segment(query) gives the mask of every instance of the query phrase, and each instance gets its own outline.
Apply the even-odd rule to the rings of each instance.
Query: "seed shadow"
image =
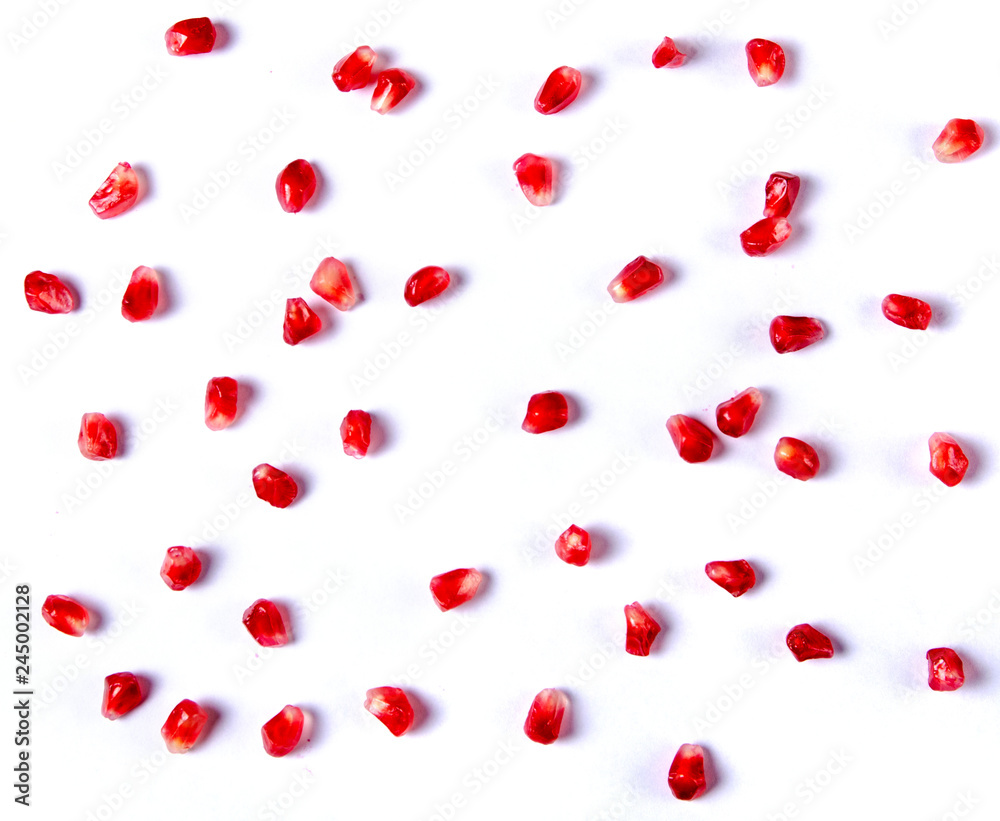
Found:
[[[371,413],[372,424],[371,429],[371,435],[369,455],[380,455],[386,450],[391,449],[397,437],[395,427],[387,421],[387,417],[379,413]]]
[[[955,438],[959,442],[969,461],[969,465],[962,483],[978,484],[984,475],[989,476],[991,464],[988,455],[991,449],[979,439],[967,437],[963,435]]]
[[[588,407],[581,401],[577,395],[561,391],[567,402],[567,425],[575,425],[587,419]]]
[[[547,157],[552,164],[553,170],[553,196],[550,205],[554,205],[559,204],[563,197],[563,193],[566,187],[566,183],[571,179],[572,172],[566,173],[566,166],[565,162],[551,157]],[[523,197],[524,195],[515,177],[515,189]]]
[[[156,267],[155,270],[157,274],[158,286],[158,294],[156,310],[151,318],[155,320],[159,320],[163,317],[170,315],[174,312],[175,302],[174,285],[175,281],[171,269],[167,268]]]
[[[308,497],[312,489],[314,477],[313,473],[304,467],[298,464],[293,464],[288,466],[287,472],[293,479],[297,488],[297,493],[295,498],[289,507],[299,504],[303,499]]]
[[[466,269],[459,267],[444,266],[449,275],[449,285],[438,297],[428,301],[429,302],[439,301],[440,305],[446,302],[440,298],[444,297],[448,300],[455,298],[463,293],[468,284],[468,275]]]
[[[199,706],[205,711],[207,717],[206,722],[200,735],[198,741],[198,746],[205,744],[211,736],[216,727],[223,721],[223,714],[215,702],[198,701]]]
[[[201,563],[201,570],[198,578],[192,585],[200,585],[211,579],[212,575],[216,570],[215,565],[218,560],[216,552],[212,549],[198,548],[195,553]]]
[[[775,85],[791,85],[797,83],[801,75],[801,68],[800,64],[801,50],[797,43],[791,43],[781,42],[779,44],[784,52],[785,56],[785,68],[781,78]]]
[[[711,747],[704,744],[700,744],[704,754],[704,772],[706,783],[706,793],[715,789],[726,782],[726,774],[719,766]]]
[[[431,722],[435,715],[435,711],[425,696],[419,694],[407,689],[406,694],[414,713],[414,720],[408,733],[418,734],[428,729]]]
[[[105,617],[103,612],[88,596],[79,596],[75,594],[67,594],[71,598],[80,603],[86,609],[89,616],[88,626],[85,633],[98,633],[105,621]]]
[[[136,673],[135,675],[138,682],[141,698],[138,706],[142,706],[159,685],[159,683],[149,675]]]
[[[929,327],[933,329],[951,329],[954,325],[954,315],[950,308],[948,298],[942,294],[934,294],[936,295],[924,300],[932,306],[932,319]]]
[[[302,210],[307,213],[311,213],[319,210],[328,203],[331,196],[330,186],[327,180],[326,176],[321,167],[315,160],[308,160],[313,169],[314,175],[316,179],[316,187],[313,195]]]
[[[662,269],[663,273],[663,281],[659,287],[668,286],[680,280],[680,269],[678,264],[669,262],[664,258],[659,256],[655,256],[650,259]]]
[[[839,462],[830,449],[823,443],[817,446],[813,446],[819,458],[820,468],[816,475],[824,477],[835,476],[839,467]]]
[[[297,637],[296,625],[291,618],[291,609],[284,601],[278,600],[270,599],[278,612],[284,625],[288,639],[287,644],[293,644]]]
[[[224,51],[237,41],[234,31],[229,23],[225,24],[212,21],[216,32],[215,40],[212,51]]]
[[[376,52],[376,57],[371,70],[371,81],[363,88],[367,89],[375,80],[380,73],[393,67],[397,57],[397,53],[391,50],[384,50],[380,47]],[[338,58],[337,62],[342,59]],[[359,91],[364,89],[358,89]]]
[[[822,187],[819,181],[815,176],[807,174],[797,174],[800,180],[800,187],[793,206],[793,211],[797,214],[802,211],[811,207],[813,203],[817,198],[817,194]]]
[[[660,631],[656,638],[651,645],[649,655],[652,656],[659,656],[666,652],[666,647],[668,643],[668,637],[670,633],[670,625],[669,620],[661,604],[657,602],[647,605],[640,602],[644,608],[655,620],[660,626]]]
[[[852,649],[850,645],[846,644],[832,631],[828,629],[824,622],[809,622],[814,628],[828,637],[832,644],[834,651],[834,657],[850,656]]]
[[[975,658],[968,653],[964,648],[956,648],[955,651],[961,659],[965,678],[964,686],[970,686],[977,687],[988,683],[990,678],[983,668],[979,666]]]
[[[135,205],[140,205],[155,194],[155,190],[152,181],[148,167],[144,164],[133,164],[132,168],[136,175],[138,183],[138,190],[137,199]]]
[[[353,287],[356,298],[356,303],[350,310],[354,310],[359,305],[365,301],[365,296],[363,291],[355,274],[356,265],[354,260],[348,259],[340,260],[346,268],[348,273],[348,277]]]
[[[558,688],[567,698],[569,702],[568,706],[565,710],[559,733],[559,740],[570,739],[574,738],[578,733],[578,729],[579,721],[577,716],[578,706],[582,701],[576,697],[574,690],[563,688]]]
[[[313,705],[298,705],[303,712],[304,720],[301,737],[302,742],[293,753],[297,758],[308,752],[315,745],[325,739],[326,728],[324,724],[318,717],[321,713]]]
[[[766,586],[770,581],[772,571],[768,565],[753,558],[745,559],[751,566],[754,572],[755,580],[754,585],[745,593],[741,597],[754,595],[758,588]]]
[[[585,103],[589,102],[596,94],[603,84],[603,78],[601,74],[590,69],[584,69],[580,71],[581,75],[581,87],[579,93],[579,99]]]
[[[594,561],[601,562],[607,560],[614,552],[614,542],[611,529],[601,525],[594,527],[588,527],[587,530],[591,538],[591,548],[590,561]]]
[[[106,417],[112,425],[115,431],[117,443],[117,449],[115,458],[123,458],[129,455],[130,450],[128,438],[125,434],[126,426],[122,417],[116,414],[106,415]]]
[[[253,381],[245,378],[241,376],[237,378],[237,408],[235,417],[233,423],[230,427],[234,427],[240,425],[246,415],[248,406],[252,404],[259,394],[259,386]]]
[[[481,579],[474,598],[468,603],[473,606],[481,600],[485,602],[492,594],[494,583],[494,579],[492,574],[489,570],[485,570],[477,568],[477,570],[480,574]]]
[[[985,155],[993,152],[994,148],[994,137],[997,132],[997,127],[993,120],[984,121],[982,120],[975,120],[983,130],[984,136],[982,146],[968,159],[972,159],[981,154]]]

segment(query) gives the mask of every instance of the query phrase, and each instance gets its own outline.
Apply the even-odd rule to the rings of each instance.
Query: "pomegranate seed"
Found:
[[[814,659],[820,659],[831,658],[834,654],[832,642],[828,637],[808,624],[799,624],[792,628],[787,635],[786,644],[798,662]]]
[[[798,351],[823,339],[825,334],[823,327],[818,320],[810,317],[796,317],[783,315],[774,318],[770,324],[769,331],[772,346],[780,354]]]
[[[626,652],[633,655],[642,656],[649,656],[650,646],[662,629],[655,619],[643,608],[639,602],[634,602],[624,607],[627,628],[626,641]]]
[[[358,299],[356,289],[346,265],[333,257],[327,257],[320,262],[310,281],[310,288],[318,295],[338,309],[344,311],[350,310],[356,303]]]
[[[288,164],[279,174],[275,183],[277,197],[280,205],[285,212],[294,213],[301,211],[314,195],[316,188],[316,177],[314,169],[309,162],[303,159],[298,159]]]
[[[620,303],[630,302],[661,284],[664,280],[663,272],[658,264],[641,255],[625,266],[611,282],[607,289],[614,302]]]
[[[744,252],[750,257],[760,257],[768,255],[779,249],[789,238],[792,231],[790,224],[785,218],[763,218],[741,233],[740,239]]]
[[[652,63],[655,68],[673,68],[681,66],[684,62],[687,55],[679,51],[673,40],[669,37],[665,37],[654,51],[652,57]]]
[[[576,98],[582,86],[582,74],[577,70],[567,66],[563,66],[554,70],[548,77],[535,98],[534,107],[540,113],[546,115],[559,112],[571,104]]]
[[[745,47],[750,75],[758,87],[763,87],[772,85],[780,80],[785,68],[785,55],[781,46],[771,41],[757,38],[749,41]]]
[[[950,119],[932,146],[936,158],[942,163],[953,163],[965,160],[982,146],[984,138],[984,131],[974,120],[966,119]]]
[[[166,46],[169,53],[178,56],[185,56],[210,52],[214,45],[216,37],[216,29],[209,18],[203,17],[183,20],[177,23],[167,30],[165,36]]]
[[[144,700],[138,678],[130,672],[123,672],[109,675],[105,677],[101,711],[103,716],[110,720],[115,720],[135,709]]]
[[[930,472],[938,479],[948,487],[953,487],[963,480],[969,465],[969,461],[959,443],[948,434],[938,432],[933,434],[929,439],[930,457]]]
[[[798,194],[800,186],[800,178],[795,175],[783,172],[776,172],[771,174],[765,185],[765,204],[763,212],[763,216],[767,218],[786,218],[791,211]]]
[[[588,563],[591,553],[591,537],[587,531],[575,525],[571,525],[566,531],[559,536],[555,543],[555,551],[559,558],[569,564],[576,566],[583,566]]]
[[[343,92],[364,88],[370,83],[372,68],[376,58],[376,54],[367,44],[359,47],[336,63],[332,75],[332,79],[337,88]]]
[[[264,749],[268,755],[275,757],[282,757],[293,751],[300,741],[303,730],[305,718],[302,709],[292,705],[286,705],[281,711],[262,726],[261,730]]]
[[[749,431],[762,404],[763,398],[761,392],[753,386],[736,395],[731,399],[717,405],[716,414],[717,425],[721,433],[734,438],[741,437]]]
[[[290,638],[280,609],[272,601],[265,599],[259,599],[254,602],[244,611],[242,619],[244,625],[254,639],[263,647],[271,647],[282,646],[288,643]]]
[[[371,102],[371,110],[383,115],[395,108],[416,86],[416,80],[405,71],[398,69],[388,69],[378,74]]]
[[[414,711],[404,691],[395,687],[385,686],[367,690],[364,708],[381,721],[393,735],[399,737],[412,727],[414,720]]]
[[[266,463],[263,463],[254,468],[252,478],[254,489],[258,498],[278,508],[285,508],[293,502],[297,495],[298,489],[294,480],[285,472]]]
[[[70,597],[59,595],[50,595],[44,600],[41,611],[44,620],[52,627],[68,635],[76,637],[82,636],[88,627],[90,618],[87,609],[81,604]]]
[[[238,384],[235,379],[228,377],[217,377],[209,380],[206,391],[205,406],[205,422],[207,427],[214,431],[222,430],[233,424],[237,413],[238,391]]]
[[[369,448],[371,435],[371,415],[361,410],[350,410],[340,425],[340,432],[343,444],[344,452],[348,455],[358,459],[363,458],[367,453]]]
[[[926,658],[928,662],[928,684],[932,690],[944,692],[955,691],[963,685],[965,680],[963,662],[956,652],[949,648],[935,648],[927,651]]]
[[[446,270],[437,266],[427,266],[417,271],[407,280],[404,290],[404,298],[408,305],[414,307],[441,294],[450,285],[450,276]]]
[[[552,744],[559,736],[561,727],[569,702],[567,696],[557,689],[549,688],[541,691],[536,695],[529,710],[524,726],[524,732],[530,740],[542,744]]]
[[[541,207],[550,205],[554,198],[554,187],[555,165],[551,159],[530,153],[526,153],[517,159],[512,166],[521,189],[528,201],[533,205]]]
[[[798,480],[805,481],[814,477],[818,471],[820,466],[818,455],[813,447],[803,441],[790,437],[782,437],[777,444],[774,454],[774,461],[780,471]]]
[[[138,177],[128,162],[121,162],[112,171],[90,199],[89,204],[93,212],[101,219],[108,219],[119,215],[127,211],[136,204],[138,196]]]
[[[78,446],[83,456],[94,461],[101,461],[114,458],[117,453],[117,434],[114,426],[102,413],[85,413],[82,418],[81,426],[78,440]]]
[[[713,451],[714,441],[711,431],[702,423],[688,416],[678,414],[672,416],[667,420],[666,427],[676,449],[683,460],[690,463],[700,463],[709,459]]]
[[[692,744],[682,744],[678,750],[671,764],[668,775],[668,785],[675,798],[682,800],[693,800],[702,795],[706,789],[706,781],[704,769],[704,751],[701,746]]]
[[[33,271],[26,276],[24,282],[24,292],[28,306],[32,310],[49,314],[63,314],[71,312],[75,307],[74,297],[70,289],[57,276],[37,271]]]
[[[532,395],[528,402],[526,415],[522,423],[522,430],[529,433],[538,434],[558,429],[566,425],[568,420],[568,404],[564,395],[555,391],[550,391]]]
[[[929,304],[917,298],[896,294],[890,294],[882,300],[882,312],[887,319],[896,324],[909,329],[926,330],[932,318],[932,310]]]
[[[161,734],[170,753],[182,754],[187,752],[194,746],[202,732],[208,720],[208,714],[197,703],[189,699],[184,699],[174,707],[161,729]]]
[[[197,580],[201,574],[202,564],[200,559],[193,549],[188,547],[177,546],[168,548],[160,572],[160,576],[170,589],[177,591],[185,589]]]
[[[756,581],[755,573],[751,565],[745,560],[735,560],[733,561],[713,561],[706,564],[705,571],[708,577],[715,583],[735,597],[741,596],[754,586]]]
[[[296,345],[305,339],[316,334],[321,330],[322,324],[320,317],[316,314],[312,310],[302,298],[289,298],[286,302],[286,309],[283,327],[283,340],[290,345]]]
[[[430,588],[433,599],[437,605],[442,611],[446,611],[465,603],[476,595],[482,579],[481,573],[474,569],[457,569],[431,578]]]
[[[133,272],[123,297],[121,311],[124,318],[131,322],[143,321],[149,319],[155,312],[158,304],[159,286],[159,280],[157,272],[153,269],[146,266],[139,266]]]

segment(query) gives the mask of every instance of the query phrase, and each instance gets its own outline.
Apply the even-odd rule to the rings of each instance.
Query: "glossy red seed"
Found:
[[[789,238],[792,231],[790,223],[785,218],[766,218],[757,222],[740,234],[740,239],[743,250],[750,257],[760,257],[768,255],[779,249]]]
[[[749,41],[745,48],[750,76],[759,88],[772,85],[780,80],[785,68],[785,55],[781,46],[771,41],[757,38]]]
[[[367,690],[364,707],[384,724],[394,736],[400,736],[410,729],[414,720],[414,711],[404,691],[396,687],[384,686]]]
[[[713,561],[706,564],[705,571],[709,579],[724,589],[735,597],[741,596],[753,587],[756,581],[755,573],[751,565],[745,560],[734,560],[732,561]]]
[[[344,263],[333,257],[327,257],[320,262],[310,281],[310,288],[318,295],[338,309],[344,311],[350,310],[356,303],[358,299],[357,291],[349,271]]]
[[[108,219],[119,215],[130,209],[136,203],[138,196],[138,177],[128,162],[121,162],[116,166],[90,199],[89,204],[93,212],[101,219]]]
[[[820,468],[819,458],[814,448],[801,440],[790,437],[782,437],[777,444],[774,454],[774,461],[780,471],[798,480],[805,481],[814,477]]]
[[[222,430],[232,425],[237,415],[238,395],[239,388],[238,383],[235,379],[228,377],[217,377],[209,380],[206,390],[205,407],[205,422],[207,427],[214,431]]]
[[[82,418],[80,432],[78,438],[78,446],[83,456],[94,461],[101,461],[114,458],[117,454],[117,433],[113,424],[102,413],[85,413]]]
[[[350,410],[339,427],[345,454],[359,459],[364,457],[367,453],[370,445],[372,420],[370,414],[361,410]]]
[[[304,727],[305,717],[301,709],[292,705],[286,705],[281,711],[263,725],[261,730],[264,749],[267,754],[274,757],[282,757],[293,751],[300,741]]]
[[[831,658],[834,654],[834,650],[831,640],[825,635],[808,624],[799,624],[792,628],[786,636],[786,644],[795,657],[797,661],[802,662],[807,660]]]
[[[783,172],[776,172],[771,174],[765,185],[765,203],[763,214],[764,218],[784,218],[789,216],[800,189],[800,178],[796,175]]]
[[[201,574],[202,564],[200,559],[192,548],[180,546],[168,547],[160,572],[160,576],[170,589],[177,591],[185,589],[197,580]]]
[[[611,282],[607,289],[614,302],[619,303],[629,302],[641,296],[661,284],[665,280],[661,267],[644,256],[640,255],[625,266]]]
[[[27,304],[31,310],[49,314],[63,314],[71,312],[75,307],[75,302],[72,292],[57,276],[37,271],[33,271],[26,276],[24,282],[24,291]]]
[[[688,416],[677,414],[668,418],[666,426],[671,439],[681,458],[685,461],[691,463],[698,463],[706,461],[712,454],[714,443],[714,438],[710,430],[702,423]]]
[[[530,740],[542,744],[550,744],[557,740],[560,734],[562,724],[569,702],[567,696],[557,689],[549,688],[541,691],[536,695],[529,710],[524,726],[524,732]]]
[[[322,327],[322,323],[320,317],[312,311],[303,298],[289,298],[286,302],[286,309],[283,326],[283,340],[290,345],[296,345],[305,339],[318,333]]]
[[[626,652],[633,655],[648,657],[651,645],[661,630],[660,625],[637,601],[624,607],[626,619]]]
[[[214,46],[216,37],[216,29],[209,18],[203,17],[183,20],[177,23],[167,30],[165,37],[166,46],[169,53],[178,56],[185,56],[210,52]]]
[[[926,656],[928,663],[928,684],[932,690],[944,692],[954,691],[960,688],[965,682],[965,678],[963,662],[956,652],[949,648],[935,648],[927,651]]]
[[[159,280],[157,272],[153,269],[146,266],[139,266],[133,272],[123,297],[121,311],[124,318],[131,322],[143,321],[149,319],[155,312],[158,304],[159,288]]]
[[[673,68],[681,66],[684,62],[687,55],[679,51],[673,40],[669,37],[664,37],[652,54],[652,63],[655,68]]]
[[[555,543],[555,551],[559,558],[566,563],[576,566],[583,566],[587,564],[591,555],[591,538],[588,532],[574,524],[559,536]]]
[[[926,330],[932,318],[932,310],[929,304],[917,298],[896,294],[889,294],[883,299],[881,307],[884,316],[893,323],[909,329]]]
[[[263,647],[271,647],[282,646],[288,643],[290,638],[281,610],[272,601],[265,599],[257,599],[244,611],[242,619],[244,625],[254,639]]]
[[[482,575],[475,569],[468,568],[454,570],[433,577],[430,583],[430,591],[435,602],[442,611],[446,611],[465,603],[475,596],[482,581]]]
[[[122,672],[106,676],[104,682],[104,689],[101,710],[103,716],[110,720],[116,720],[136,708],[143,701],[143,696],[138,678],[130,672]]]
[[[734,438],[741,437],[749,431],[762,404],[763,398],[761,392],[753,386],[739,393],[731,399],[717,405],[716,414],[717,425],[721,433]]]
[[[450,276],[446,270],[437,266],[427,266],[419,270],[409,277],[404,287],[404,298],[408,305],[415,307],[441,294],[450,285]]]
[[[707,784],[705,775],[704,756],[704,751],[701,746],[692,744],[682,744],[678,750],[671,764],[668,775],[668,785],[675,798],[682,800],[692,800],[697,798],[705,792]]]
[[[76,637],[82,636],[88,627],[90,618],[87,609],[81,604],[68,596],[56,595],[50,595],[44,601],[41,610],[44,620],[55,629],[68,635]]]
[[[332,79],[337,88],[343,92],[364,88],[370,83],[372,68],[376,58],[376,54],[368,45],[362,45],[336,63],[332,75]]]
[[[966,119],[951,119],[947,124],[932,146],[936,158],[942,163],[953,163],[965,160],[982,146],[984,139],[984,131],[974,120]]]
[[[554,198],[554,188],[555,164],[549,158],[529,153],[525,153],[514,162],[513,167],[518,183],[524,195],[532,205],[542,207],[550,205]]]
[[[397,106],[416,86],[416,80],[405,71],[398,69],[388,69],[378,74],[371,102],[371,110],[384,115]]]
[[[278,508],[285,508],[293,502],[297,495],[298,489],[296,483],[287,473],[268,464],[264,463],[254,468],[252,480],[256,495],[262,500]]]
[[[563,394],[554,391],[550,391],[532,395],[529,400],[526,415],[522,423],[522,430],[529,433],[538,434],[558,429],[566,425],[568,420],[568,402]]]
[[[559,112],[571,104],[577,97],[582,85],[582,74],[577,70],[567,66],[563,66],[554,70],[548,77],[536,96],[534,106],[539,113],[547,115]]]
[[[938,479],[948,487],[952,487],[961,482],[965,475],[969,465],[969,461],[963,450],[957,441],[946,433],[936,432],[929,438],[930,460],[930,472]]]
[[[275,185],[277,197],[280,205],[285,212],[294,213],[301,211],[314,195],[317,182],[315,172],[310,163],[303,159],[297,159],[287,165],[278,175]]]
[[[161,734],[170,753],[182,754],[187,752],[194,746],[202,732],[208,720],[207,712],[195,702],[189,699],[184,699],[174,707],[161,729]]]
[[[774,317],[769,327],[769,333],[772,346],[780,354],[798,351],[823,339],[825,334],[823,327],[818,320],[810,317],[783,316]]]

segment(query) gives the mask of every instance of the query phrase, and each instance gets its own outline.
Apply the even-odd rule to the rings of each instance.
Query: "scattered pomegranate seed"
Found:
[[[929,304],[917,298],[896,294],[889,294],[883,300],[881,305],[883,314],[887,319],[896,324],[909,329],[926,330],[932,318],[932,310]]]
[[[285,212],[292,213],[300,212],[314,195],[317,183],[315,171],[310,163],[303,159],[297,159],[290,163],[279,173],[275,183],[277,197],[280,205]]]
[[[681,66],[684,62],[687,55],[679,51],[674,41],[669,37],[664,37],[653,53],[652,58],[652,63],[655,68],[673,68]]]
[[[665,280],[661,267],[644,256],[640,255],[625,266],[611,282],[607,289],[614,302],[620,303],[630,302],[661,284]]]
[[[704,769],[704,751],[701,746],[692,744],[682,744],[678,750],[671,764],[668,775],[668,785],[675,798],[682,800],[692,800],[697,798],[705,792],[707,784]]]
[[[174,707],[161,729],[161,734],[170,753],[182,754],[187,752],[194,746],[206,725],[208,718],[207,712],[195,702],[189,699],[184,699]]]
[[[289,298],[286,302],[286,309],[283,326],[283,340],[290,345],[296,345],[305,339],[316,334],[321,330],[322,324],[320,317],[312,311],[303,298]]]
[[[984,130],[972,119],[950,119],[932,146],[936,158],[942,163],[953,163],[965,160],[982,146],[984,139]]]
[[[714,439],[710,430],[702,423],[688,416],[678,414],[669,417],[666,423],[667,430],[674,445],[683,460],[690,463],[700,463],[709,459],[713,451]]]
[[[569,705],[568,697],[558,689],[548,688],[541,691],[536,695],[529,710],[524,726],[524,732],[530,740],[542,744],[550,744],[558,739],[566,710]]]
[[[583,566],[588,563],[591,553],[591,538],[588,532],[574,524],[559,536],[555,543],[555,551],[559,558],[569,564],[576,566]]]
[[[769,329],[771,343],[776,352],[780,354],[798,351],[823,339],[825,334],[823,327],[818,320],[810,317],[796,317],[783,315],[774,318],[770,324]]]
[[[430,584],[430,590],[433,598],[438,607],[443,611],[449,610],[465,603],[476,595],[482,579],[481,573],[474,569],[458,569],[432,577]]]
[[[235,379],[228,377],[217,377],[209,380],[206,391],[205,406],[205,422],[207,427],[214,431],[222,430],[232,425],[236,417],[239,385]]]
[[[758,87],[763,87],[772,85],[780,80],[785,68],[785,55],[781,46],[771,41],[757,38],[749,41],[745,47],[750,75]]]
[[[383,115],[395,108],[416,86],[416,80],[405,71],[398,69],[388,69],[378,74],[371,102],[371,110]]]
[[[78,446],[83,456],[94,461],[101,461],[114,458],[117,453],[117,434],[114,426],[103,413],[85,413],[82,418],[80,432],[78,438]]]
[[[242,619],[244,625],[254,639],[263,647],[270,647],[283,646],[289,642],[289,634],[280,609],[272,601],[265,599],[257,599],[244,611]]]
[[[745,560],[734,560],[732,561],[713,561],[706,564],[705,571],[709,579],[724,589],[734,597],[739,597],[752,588],[756,582],[756,575],[751,565]]]
[[[963,662],[956,652],[949,648],[935,648],[927,651],[926,658],[928,662],[928,684],[932,690],[944,692],[956,691],[965,683],[965,678]]]
[[[651,645],[661,630],[660,625],[637,601],[624,607],[627,628],[626,639],[626,652],[633,655],[648,657]]]
[[[363,410],[350,410],[340,425],[340,432],[343,444],[344,452],[348,455],[358,459],[363,458],[368,452],[371,436],[371,415]]]
[[[266,463],[263,463],[254,468],[252,478],[254,489],[258,498],[278,508],[285,508],[293,502],[297,495],[298,489],[294,480],[285,472]]]
[[[143,321],[149,319],[155,312],[158,304],[159,286],[159,280],[157,272],[153,269],[146,266],[139,266],[133,272],[123,297],[121,311],[124,318],[131,322]]]
[[[49,314],[65,314],[71,312],[75,307],[75,301],[71,291],[57,276],[37,271],[33,271],[26,276],[24,282],[24,292],[28,306],[32,310]]]
[[[370,83],[372,68],[376,58],[376,54],[367,44],[359,47],[336,63],[332,75],[332,79],[337,88],[343,92],[364,88]]]
[[[200,559],[191,547],[176,546],[168,548],[160,572],[160,576],[170,589],[177,591],[185,589],[197,580],[201,574],[202,564]]]
[[[356,303],[358,299],[356,289],[346,265],[334,257],[327,257],[320,262],[310,281],[310,287],[314,292],[339,310],[344,311],[350,310]]]
[[[437,266],[427,266],[419,270],[409,277],[404,287],[404,298],[408,305],[415,307],[441,294],[450,285],[450,274],[444,269]]]
[[[783,172],[776,172],[771,174],[765,185],[765,203],[763,214],[764,218],[785,218],[789,216],[799,191],[801,179],[796,175]]]
[[[540,113],[546,115],[559,112],[571,104],[576,98],[582,86],[582,74],[577,70],[567,66],[563,66],[554,70],[548,77],[535,98],[534,107]]]
[[[385,686],[367,690],[364,706],[367,710],[386,726],[393,735],[399,737],[412,727],[414,719],[414,711],[404,691],[395,687]]]
[[[566,425],[568,420],[568,403],[564,395],[555,391],[550,391],[532,395],[529,400],[526,415],[522,423],[522,430],[529,433],[538,434],[558,429]]]
[[[963,480],[969,465],[969,461],[959,443],[948,434],[936,432],[929,438],[930,460],[930,472],[938,479],[948,487],[953,487]]]
[[[275,757],[282,757],[292,752],[299,743],[303,731],[305,718],[302,710],[296,706],[286,705],[281,711],[262,726],[261,730],[264,749],[268,755]]]
[[[524,195],[532,205],[542,207],[550,205],[554,198],[554,187],[555,165],[551,159],[526,152],[514,162],[513,167],[517,180]]]
[[[101,711],[103,716],[110,720],[116,720],[134,709],[142,702],[143,696],[138,678],[130,672],[123,672],[109,675],[105,677]]]
[[[792,231],[790,223],[785,218],[765,218],[755,223],[739,235],[743,250],[750,257],[760,257],[768,255],[779,249],[789,238]]]
[[[741,437],[749,431],[762,404],[763,398],[761,392],[753,386],[736,395],[731,399],[717,405],[716,414],[717,425],[721,433],[734,438]]]
[[[82,636],[88,627],[90,618],[87,609],[81,604],[70,597],[59,595],[50,595],[44,601],[41,610],[44,620],[52,627],[68,635],[76,637]]]
[[[792,628],[787,635],[786,644],[795,657],[797,661],[802,662],[807,660],[831,658],[834,654],[832,642],[828,637],[808,624],[799,624]]]
[[[128,162],[121,162],[112,171],[90,199],[89,204],[95,215],[102,219],[112,218],[125,212],[135,205],[138,197],[138,177]]]
[[[167,30],[165,36],[166,46],[169,53],[178,56],[185,56],[210,52],[214,45],[216,37],[216,29],[209,18],[203,17],[183,20],[177,23]]]
[[[774,461],[780,471],[798,480],[805,481],[814,477],[818,471],[820,466],[818,455],[813,447],[803,441],[790,437],[782,437],[777,444],[774,454]]]

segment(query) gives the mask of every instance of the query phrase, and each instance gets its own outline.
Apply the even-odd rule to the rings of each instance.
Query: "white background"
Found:
[[[397,0],[392,3],[96,3],[15,1],[3,11],[4,194],[0,197],[6,437],[3,609],[10,629],[15,583],[32,585],[33,815],[43,818],[671,818],[945,818],[965,801],[982,818],[996,817],[999,566],[996,548],[996,344],[998,8],[983,2],[878,2],[558,3]],[[711,421],[716,403],[753,384],[767,401],[748,437],[721,442],[708,464],[683,464],[663,428],[673,412]],[[419,79],[413,98],[385,118],[368,110],[370,91],[340,94],[329,80],[333,63],[362,41]],[[737,235],[760,217],[766,175],[780,169],[803,177],[791,241],[770,258],[749,259]],[[366,688],[401,682],[427,713],[416,730],[397,740],[361,708]],[[556,685],[573,701],[570,732],[549,748],[528,743],[520,729],[534,693]],[[333,253],[351,265],[366,299],[350,314],[336,314],[306,288],[316,260]],[[150,191],[119,219],[97,221],[86,200],[120,160],[142,169]],[[682,742],[703,743],[717,775],[710,792],[688,806],[670,796],[665,774]],[[182,697],[212,707],[218,721],[188,756],[166,756],[158,727]],[[35,268],[62,275],[79,290],[81,309],[66,318],[33,313],[23,304],[22,277]],[[510,164],[527,150],[561,162],[558,202],[536,213],[517,190]],[[263,596],[292,609],[294,643],[263,655],[239,622],[244,608]],[[258,727],[288,702],[313,713],[312,739],[282,761],[263,754]],[[670,283],[609,314],[606,283],[640,252],[672,271]],[[162,32],[177,19],[209,13],[228,33],[212,55],[180,59],[166,54]],[[101,467],[80,457],[75,441],[81,415],[91,410],[116,418],[129,440],[121,457]],[[927,149],[950,117],[974,117],[987,131],[986,147],[964,165],[938,165]],[[142,263],[163,276],[165,311],[135,326],[118,313],[125,276]],[[204,385],[225,374],[253,389],[237,426],[216,434],[202,424]],[[313,162],[324,182],[313,206],[291,216],[273,196],[277,171],[299,156]],[[101,616],[87,637],[73,640],[44,625],[37,610],[48,593],[76,595]],[[475,602],[443,615],[426,591],[431,575],[468,565],[489,578]],[[965,482],[949,490],[928,474],[927,436],[941,429],[959,438],[973,462]],[[115,724],[99,715],[103,676],[126,669],[151,679],[150,697]],[[765,325],[777,313],[820,317],[828,339],[799,354],[775,355]],[[519,429],[529,395],[562,389],[578,408],[565,429],[534,438]],[[589,78],[577,102],[557,116],[538,116],[531,103],[547,73],[567,63]],[[824,468],[810,483],[782,482],[771,453],[783,434],[813,442]],[[622,606],[637,599],[659,616],[665,629],[648,659],[624,654]],[[756,36],[782,43],[789,66],[780,84],[760,90],[748,78],[742,44]],[[284,511],[252,497],[250,469],[267,460],[301,480],[302,496]],[[406,277],[426,264],[446,266],[460,281],[447,298],[411,310],[401,298]],[[207,557],[204,580],[179,594],[157,577],[166,547],[194,545]],[[832,661],[797,664],[782,644],[788,628],[806,620],[831,634],[839,650]],[[352,407],[373,413],[383,441],[361,462],[343,455],[337,426]],[[734,600],[703,576],[705,561],[746,557],[760,570],[758,588]],[[924,335],[887,323],[878,304],[891,291],[928,299],[937,318]],[[924,653],[951,645],[966,660],[967,686],[952,695],[928,690]],[[281,309],[287,297],[306,296],[328,327],[294,349],[281,342]],[[600,544],[588,568],[564,566],[550,544],[571,518]],[[681,70],[653,70],[649,56],[666,33],[693,55]],[[14,745],[4,732],[2,767],[13,766]],[[429,486],[447,460],[455,475]]]

